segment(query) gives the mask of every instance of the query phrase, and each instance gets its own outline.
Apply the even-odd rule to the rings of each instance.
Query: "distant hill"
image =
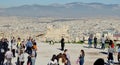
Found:
[[[113,16],[120,16],[120,4],[110,4],[94,3],[86,3],[74,2],[61,5],[63,4],[59,4],[43,5],[25,5],[17,7],[5,8],[0,8],[0,16],[29,16],[33,17],[37,16],[44,17],[74,17],[72,18],[77,17],[105,17],[110,16],[108,17]]]

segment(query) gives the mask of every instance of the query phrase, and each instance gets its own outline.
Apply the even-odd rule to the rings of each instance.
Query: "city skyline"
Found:
[[[1,0],[0,3],[0,8],[4,8],[13,7],[25,5],[32,5],[36,4],[41,5],[48,5],[57,3],[58,4],[64,4],[73,2],[77,2],[90,3],[97,3],[110,4],[120,4],[120,0]]]

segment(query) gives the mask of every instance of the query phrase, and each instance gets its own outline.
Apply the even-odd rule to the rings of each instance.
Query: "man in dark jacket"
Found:
[[[61,43],[61,49],[63,52],[65,44],[64,42],[64,38],[62,36]]]
[[[0,42],[0,65],[3,65],[5,57],[4,55],[6,52],[8,48],[8,46],[7,42],[4,41],[4,38],[2,38]]]
[[[97,37],[95,35],[94,40],[94,48],[98,47],[97,46]]]

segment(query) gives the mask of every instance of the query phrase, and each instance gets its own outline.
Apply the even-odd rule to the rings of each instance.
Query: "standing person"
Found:
[[[65,44],[64,39],[62,36],[61,43],[61,49],[63,52]]]
[[[16,43],[12,43],[12,49],[13,57],[16,57],[15,53],[16,49]]]
[[[3,65],[4,61],[4,60],[5,55],[4,57],[5,51],[2,40],[1,38],[0,45],[0,65]]]
[[[69,50],[65,49],[63,54],[65,54],[66,55],[67,63],[65,64],[70,65],[71,65],[70,59],[70,55],[67,53],[68,51]]]
[[[32,48],[33,44],[31,40],[31,38],[29,39],[28,40],[26,44],[26,52],[29,54],[33,53],[32,52]]]
[[[16,46],[16,40],[13,36],[13,39],[11,41],[11,48],[13,55],[13,57],[17,57],[15,56]]]
[[[8,48],[8,44],[5,40],[5,38],[2,38],[0,42],[0,64],[3,65],[5,58],[5,53],[7,52]]]
[[[8,50],[5,54],[5,59],[6,57],[7,63],[5,64],[9,65],[13,64],[11,62],[13,55],[11,51],[10,50],[9,48]]]
[[[32,49],[31,59],[32,65],[36,65],[35,64],[36,56],[35,58],[36,54],[36,50],[33,46]]]
[[[21,48],[24,52],[25,50],[25,40],[23,38],[23,41],[21,43]]]
[[[7,38],[4,38],[4,44],[6,51],[7,51],[10,46],[10,44]]]
[[[3,65],[4,64],[4,53],[2,51],[0,51],[0,65]],[[1,49],[0,49],[1,50]]]
[[[5,52],[7,52],[8,48],[8,43],[7,39],[3,38],[2,41],[3,44],[2,45],[4,49]]]
[[[90,48],[92,47],[92,38],[90,36],[88,39],[88,43]]]
[[[24,63],[24,54],[23,50],[20,50],[19,59],[19,65],[23,65]]]
[[[31,55],[29,53],[29,56],[27,58],[27,65],[32,65],[31,59]]]
[[[109,45],[113,48],[114,48],[114,44],[112,40],[110,40]]]
[[[81,50],[79,60],[79,64],[82,65],[84,64],[84,60],[85,54],[84,50]]]
[[[101,39],[102,44],[101,49],[105,49],[105,41],[104,34]]]
[[[113,57],[114,49],[109,45],[108,50],[108,61],[109,65],[111,61],[113,63],[114,58],[113,60]]]
[[[97,37],[95,35],[94,40],[94,48],[98,47],[97,46]]]
[[[118,49],[117,53],[118,51],[118,55],[117,58],[119,63],[120,61],[120,45],[119,45]]]
[[[35,50],[35,55],[36,53],[35,57],[37,57],[37,44],[35,40],[33,42],[33,47]]]
[[[17,53],[20,53],[21,43],[21,39],[22,38],[18,37],[17,42]]]
[[[11,50],[12,48],[13,43],[17,42],[16,41],[15,37],[12,37],[11,42]]]

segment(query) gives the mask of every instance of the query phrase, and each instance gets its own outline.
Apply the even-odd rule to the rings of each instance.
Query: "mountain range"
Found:
[[[0,16],[23,16],[38,17],[74,17],[72,18],[76,17],[78,18],[81,17],[108,17],[113,16],[111,17],[115,16],[119,17],[120,15],[120,4],[110,4],[94,3],[87,3],[75,2],[71,2],[73,3],[62,4],[58,4],[42,5],[36,5],[38,4],[32,5],[24,5],[16,7],[2,8],[0,8]]]

